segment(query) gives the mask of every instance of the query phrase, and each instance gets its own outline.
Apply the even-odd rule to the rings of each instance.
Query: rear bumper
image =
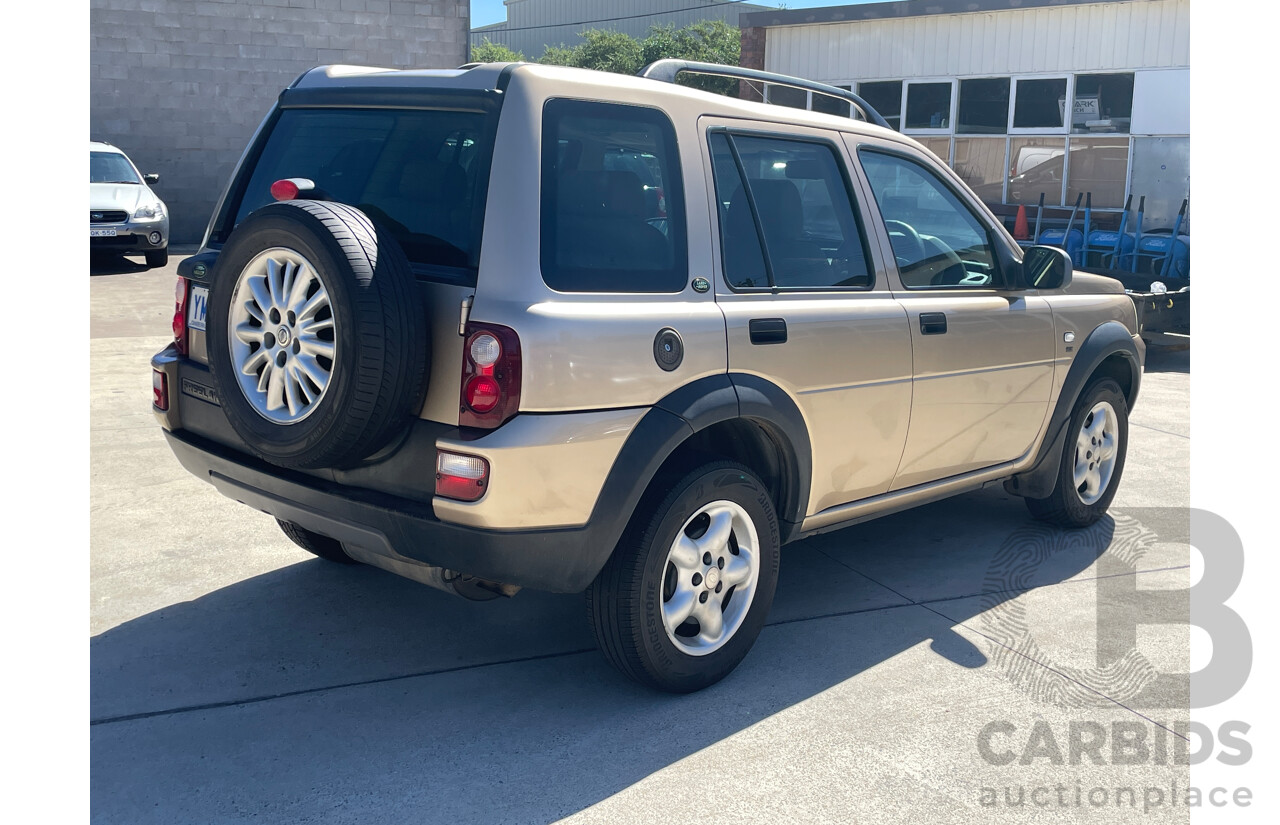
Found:
[[[428,504],[334,483],[264,463],[184,431],[165,431],[165,436],[176,457],[189,472],[211,483],[220,493],[260,511],[390,558],[402,557],[491,580],[554,592],[579,592],[587,586],[598,571],[591,533],[586,527],[578,528],[505,532],[472,528],[439,521]]]

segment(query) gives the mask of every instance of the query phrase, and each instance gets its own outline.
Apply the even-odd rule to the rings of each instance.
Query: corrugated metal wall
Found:
[[[927,77],[956,77],[1051,72],[1098,71],[1189,66],[1189,0],[1137,0],[1130,2],[1001,11],[772,28],[767,32],[765,70],[836,83]]]
[[[581,42],[578,33],[589,28],[609,29],[623,32],[639,39],[645,37],[651,26],[674,24],[678,29],[703,20],[719,19],[737,27],[739,14],[761,10],[763,6],[748,4],[721,5],[722,0],[612,0],[606,3],[595,0],[514,0],[506,4],[507,28],[472,30],[471,42],[474,46],[488,39],[522,52],[530,59],[538,58],[549,44],[573,46]],[[630,16],[632,19],[571,25],[579,21],[592,21]]]

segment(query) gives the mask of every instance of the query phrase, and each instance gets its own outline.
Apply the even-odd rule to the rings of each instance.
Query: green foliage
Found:
[[[664,58],[675,58],[737,66],[740,59],[740,30],[720,20],[699,21],[683,29],[676,29],[673,25],[652,27],[642,46],[645,64]],[[738,82],[733,79],[687,76],[680,79],[681,84],[736,97]]]
[[[633,75],[637,73],[643,65],[643,51],[640,43],[625,33],[607,30],[592,29],[580,33],[584,41],[575,48],[575,67]]]
[[[550,46],[536,62],[549,65],[566,66],[576,66],[576,49],[563,46]]]
[[[511,49],[505,45],[492,42],[486,37],[483,43],[472,47],[470,62],[486,63],[493,62],[522,62],[526,60],[525,56],[520,52]]]
[[[593,29],[581,32],[583,42],[574,47],[558,46],[549,47],[537,62],[545,64],[580,67],[624,74],[635,74],[645,65],[658,59],[677,58],[737,66],[740,58],[740,34],[738,29],[718,20],[699,22],[680,30],[673,25],[652,27],[643,42],[617,31]],[[736,97],[738,84],[731,79],[684,76],[680,79],[681,84]]]

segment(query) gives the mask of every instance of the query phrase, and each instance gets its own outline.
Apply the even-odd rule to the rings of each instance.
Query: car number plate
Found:
[[[90,228],[90,237],[117,237],[117,230],[113,228],[105,229],[107,228]]]
[[[190,293],[188,328],[202,331],[206,331],[206,315],[209,290],[205,287],[193,286]]]

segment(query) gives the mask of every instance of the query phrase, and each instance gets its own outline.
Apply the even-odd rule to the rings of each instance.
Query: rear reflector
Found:
[[[167,376],[161,371],[153,368],[153,404],[155,408],[161,411],[167,411],[169,408],[169,403],[167,385]]]
[[[188,353],[188,346],[186,322],[187,278],[178,277],[175,289],[175,308],[172,323],[172,328],[176,349],[185,357]]]
[[[489,466],[486,460],[479,457],[438,450],[435,495],[465,501],[475,501],[482,497],[486,489]]]

